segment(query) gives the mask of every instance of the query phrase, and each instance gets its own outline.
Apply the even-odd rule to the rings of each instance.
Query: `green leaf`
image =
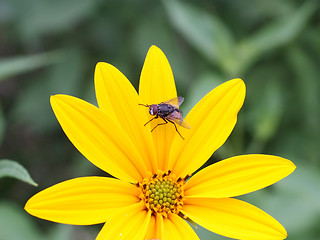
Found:
[[[97,3],[97,0],[67,0],[69,1],[61,0],[51,1],[33,0],[31,4],[27,2],[16,1],[16,8],[20,10],[20,14],[16,17],[19,19],[17,29],[21,33],[21,38],[30,43],[43,35],[47,34],[56,37],[58,32],[69,30],[74,32],[74,26],[80,21],[92,14],[94,14],[94,8]]]
[[[317,134],[319,137],[320,129],[319,122],[320,116],[320,112],[318,111],[320,108],[320,91],[319,70],[318,63],[311,58],[303,48],[297,45],[293,45],[288,48],[287,55],[288,63],[290,64],[296,79],[296,86],[297,98],[298,102],[302,105],[301,108],[305,117],[306,124],[305,128],[309,130],[308,134]]]
[[[32,221],[32,217],[25,212],[22,207],[10,202],[0,201],[0,240],[36,240],[45,239],[40,232],[37,227]]]
[[[85,61],[86,57],[80,49],[69,46],[68,49],[63,49],[63,57],[60,62],[46,69],[40,73],[33,77],[33,81],[26,85],[17,98],[14,105],[10,111],[10,115],[16,123],[23,124],[30,124],[33,128],[42,132],[57,127],[57,122],[51,109],[49,100],[51,95],[58,93],[67,93],[71,95],[79,95],[80,89],[83,87],[82,82],[85,77],[86,79],[87,70],[90,65],[85,65]],[[91,66],[90,71],[92,72],[94,68]],[[89,87],[93,87],[92,83]]]
[[[51,229],[49,233],[46,237],[45,239],[48,240],[68,240],[73,239],[72,236],[73,231],[74,227],[69,225],[59,224],[58,224],[53,228]]]
[[[12,177],[20,180],[35,186],[37,186],[37,184],[30,176],[27,170],[20,164],[14,161],[10,160],[9,160],[4,159],[0,160],[0,178],[5,177]]]
[[[294,74],[293,81],[293,90],[295,102],[294,103],[294,110],[298,114],[294,115],[298,122],[302,117],[303,119],[301,123],[299,134],[297,134],[296,128],[292,135],[297,135],[301,145],[304,145],[302,153],[311,162],[318,162],[319,160],[320,126],[319,124],[320,118],[320,84],[319,77],[320,73],[319,69],[318,62],[312,58],[310,53],[306,52],[304,48],[295,44],[287,48],[287,61],[290,65]],[[291,117],[290,120],[294,118]]]
[[[284,105],[283,107],[283,102],[280,83],[279,85],[278,82],[268,82],[270,83],[265,85],[263,96],[261,95],[260,101],[255,104],[256,109],[253,109],[253,114],[255,114],[254,129],[255,138],[264,142],[268,141],[272,137],[274,136],[279,125],[280,121],[283,111]]]
[[[60,51],[54,51],[52,52],[42,53],[38,54],[23,56],[18,56],[5,59],[0,59],[0,81],[16,75],[20,74],[37,69],[38,68],[52,64],[57,62],[61,60],[62,55]]]
[[[2,110],[1,103],[0,106],[0,146],[3,139],[5,130],[6,124],[5,118]]]
[[[239,45],[239,52],[241,56],[243,67],[241,68],[247,68],[257,59],[267,52],[271,51],[292,41],[297,37],[306,26],[313,13],[317,9],[315,5],[312,1],[307,1],[304,5],[290,15],[285,16],[281,19],[277,20],[258,31],[254,34],[250,36]]]
[[[234,41],[228,28],[221,22],[217,16],[215,16],[204,10],[183,2],[183,1],[172,1],[163,1],[171,22],[178,32],[184,36],[187,41],[191,44],[205,57],[211,62],[218,65],[224,69],[230,69],[229,66],[234,64],[233,49],[234,51]]]
[[[197,76],[197,81],[194,81],[190,83],[189,91],[186,93],[186,97],[184,102],[181,108],[185,116],[203,97],[213,89],[224,82],[225,81],[222,76],[219,75],[213,72],[205,72],[198,77]]]

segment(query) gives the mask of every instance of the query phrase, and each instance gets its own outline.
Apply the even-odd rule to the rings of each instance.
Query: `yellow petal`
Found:
[[[222,198],[238,196],[264,188],[278,181],[292,173],[295,169],[295,165],[290,161],[281,157],[259,154],[252,154],[248,155],[245,155],[233,157],[219,162],[209,166],[194,175],[185,185],[185,196],[198,197],[203,197]]]
[[[115,240],[119,239],[124,240],[144,240],[144,236],[145,236],[148,228],[151,216],[151,211],[146,211],[144,204],[140,203],[127,207],[119,212],[108,222],[104,226],[95,240]]]
[[[148,170],[140,154],[125,132],[110,118],[102,111],[90,104],[80,99],[65,95],[56,95],[51,97],[51,104],[55,114],[62,128],[70,140],[79,151],[90,161],[98,167],[116,177],[131,182],[135,182],[142,179],[146,175]]]
[[[184,201],[183,213],[189,217],[194,221],[203,227],[211,231],[224,236],[237,239],[258,240],[284,239],[287,235],[286,231],[281,224],[268,214],[256,207],[248,203],[236,199],[228,198],[221,199],[207,198],[191,198]]]
[[[143,106],[139,106],[140,101],[137,92],[129,81],[118,69],[107,63],[99,62],[96,67],[95,74],[96,90],[99,107],[107,113],[114,117],[115,116],[122,128],[135,144],[137,149],[139,150],[142,156],[141,160],[144,161],[149,171],[157,172],[157,168],[156,155],[152,139],[151,133],[143,126],[148,120]]]
[[[214,89],[203,98],[190,112],[187,116],[186,119],[192,129],[181,129],[181,133],[185,138],[185,140],[176,138],[174,140],[170,156],[169,169],[173,169],[173,172],[178,176],[184,177],[191,174],[205,163],[213,153],[217,149],[225,142],[236,124],[237,118],[237,114],[243,103],[245,96],[245,87],[244,82],[240,79],[234,79],[223,84]]]
[[[169,63],[163,52],[157,46],[151,46],[146,57],[141,74],[139,89],[139,96],[141,104],[158,104],[173,98],[177,97],[177,93],[172,71]],[[152,133],[157,151],[159,164],[159,168],[164,171],[167,171],[168,159],[171,144],[174,137],[177,134],[173,125],[174,124],[168,124],[157,127]],[[149,131],[158,124],[165,122],[160,118],[154,120],[145,127],[145,131]],[[147,108],[144,110],[149,120],[153,118],[149,113]]]
[[[147,234],[144,239],[149,240],[159,240],[163,239],[170,240],[195,240],[199,239],[197,235],[185,220],[175,214],[169,214],[168,218],[163,218],[161,214],[156,214],[156,216],[152,215],[151,218]]]
[[[163,236],[163,228],[164,230],[163,223],[163,217],[161,214],[157,214],[156,212],[156,214],[151,216],[150,222],[145,239],[146,240],[156,240],[165,239],[161,236]]]
[[[160,239],[160,234],[159,236],[156,232],[156,217],[153,215],[152,214],[149,225],[145,239],[147,240],[156,239]]]
[[[187,222],[176,214],[170,214],[168,218],[164,219],[164,236],[166,236],[162,239],[173,240],[199,240],[199,238]]]
[[[117,117],[112,105],[112,103],[110,97],[108,93],[108,88],[105,80],[100,68],[103,63],[98,63],[96,66],[94,76],[95,92],[97,101],[99,108],[106,112],[108,116],[112,118],[115,121],[117,121]]]
[[[62,182],[46,189],[38,193],[28,200],[25,206],[25,210],[30,214],[43,219],[66,224],[83,225],[96,224],[104,222],[108,220],[122,208],[136,203],[140,201],[139,197],[139,189],[133,185],[116,179],[104,177],[82,177]]]

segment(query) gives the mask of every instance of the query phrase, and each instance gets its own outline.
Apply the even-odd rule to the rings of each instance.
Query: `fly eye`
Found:
[[[150,115],[156,115],[158,111],[158,109],[156,105],[151,105],[149,109],[149,110]]]

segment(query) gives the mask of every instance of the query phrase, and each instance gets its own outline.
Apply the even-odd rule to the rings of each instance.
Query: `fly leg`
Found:
[[[143,125],[145,126],[150,122],[155,119],[159,117],[157,116],[151,119],[147,122]]]
[[[160,118],[162,119],[166,122],[164,123],[160,123],[155,126],[151,131],[151,132],[157,127],[160,125],[164,125],[168,123],[166,119],[164,118]],[[153,117],[152,121],[154,119]],[[150,119],[149,123],[151,121]],[[169,120],[168,119],[168,121],[169,121]]]
[[[168,119],[166,120],[168,121],[174,125],[176,132],[178,132],[178,133],[181,137],[184,141],[184,139],[182,135],[181,135],[177,128],[175,123],[172,121]],[[158,125],[159,125],[159,124],[158,123]]]

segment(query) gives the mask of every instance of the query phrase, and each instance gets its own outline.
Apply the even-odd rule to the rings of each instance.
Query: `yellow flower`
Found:
[[[147,55],[140,78],[139,95],[124,75],[112,65],[105,63],[98,63],[95,72],[95,86],[98,108],[80,99],[65,95],[56,95],[51,97],[52,108],[63,130],[75,147],[93,164],[115,177],[84,177],[72,179],[55,185],[38,193],[27,202],[25,208],[28,213],[40,218],[60,223],[82,225],[105,223],[96,240],[128,239],[141,240],[147,239],[176,240],[190,240],[199,239],[186,220],[195,222],[209,230],[228,237],[239,239],[284,239],[288,235],[282,225],[269,215],[251,204],[233,198],[268,186],[294,172],[295,166],[291,161],[275,156],[257,154],[237,156],[218,162],[199,171],[186,181],[194,172],[204,164],[213,153],[217,149],[224,143],[236,124],[237,116],[245,97],[245,85],[241,79],[233,79],[219,86],[206,95],[185,117],[192,129],[187,129],[177,126],[180,133],[185,139],[181,138],[172,124],[161,125],[151,132],[151,128],[164,121],[160,118],[144,126],[153,116],[148,113],[148,109],[138,104],[157,104],[177,96],[175,84],[171,68],[163,52],[153,45]]]

